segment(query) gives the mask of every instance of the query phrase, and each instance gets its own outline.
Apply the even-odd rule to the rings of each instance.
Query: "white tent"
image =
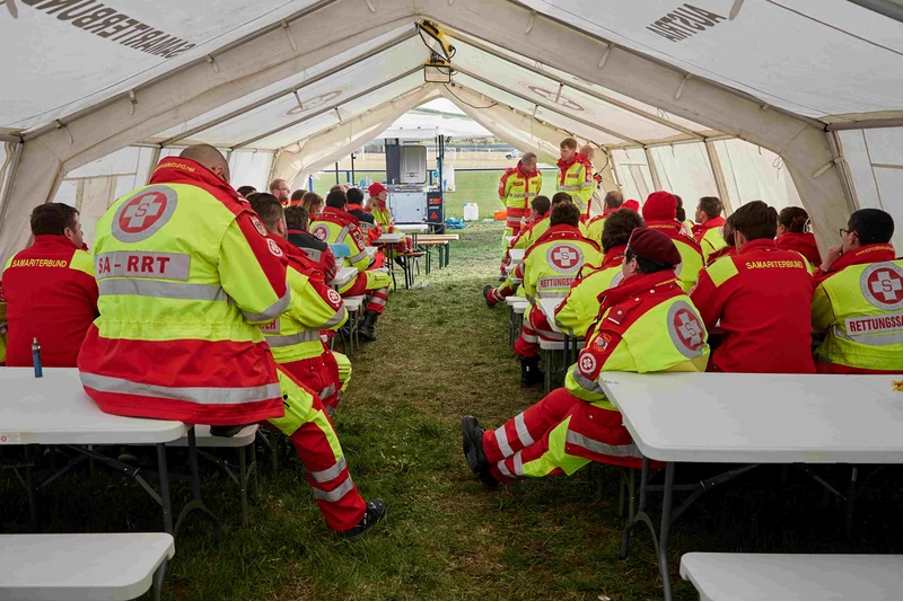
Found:
[[[0,8],[0,74],[4,83],[0,125],[0,261],[27,243],[26,219],[33,206],[56,199],[78,204],[88,222],[120,193],[144,182],[157,159],[200,140],[216,145],[229,155],[235,183],[262,186],[275,173],[296,182],[380,135],[412,107],[445,97],[481,126],[521,150],[535,149],[545,162],[555,161],[558,142],[567,134],[598,147],[596,160],[608,183],[641,200],[652,189],[668,188],[691,200],[703,194],[719,194],[730,208],[759,197],[777,206],[802,203],[809,211],[821,245],[834,244],[849,212],[859,207],[884,207],[899,223],[896,244],[901,249],[902,141],[902,37],[899,2],[888,0],[697,0],[682,4],[660,0],[630,3],[598,0],[265,0],[252,3],[227,0],[210,3],[120,1],[115,8],[96,0],[7,0]],[[423,17],[441,24],[456,49],[452,84],[425,83],[423,65],[430,55],[413,27]]]

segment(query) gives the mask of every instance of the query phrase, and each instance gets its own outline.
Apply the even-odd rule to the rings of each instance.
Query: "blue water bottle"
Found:
[[[40,348],[37,337],[33,339],[32,349],[34,368],[36,378],[42,378],[43,374],[41,361]]]

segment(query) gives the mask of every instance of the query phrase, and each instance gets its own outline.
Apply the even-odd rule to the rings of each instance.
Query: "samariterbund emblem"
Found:
[[[904,296],[904,280],[901,268],[892,262],[882,262],[867,267],[862,274],[860,280],[861,291],[866,299],[873,305],[882,309],[901,309]]]
[[[164,185],[153,185],[140,190],[120,205],[113,218],[111,228],[113,236],[119,241],[130,243],[141,241],[150,237],[166,224],[175,212],[177,203],[177,193],[171,188]]]

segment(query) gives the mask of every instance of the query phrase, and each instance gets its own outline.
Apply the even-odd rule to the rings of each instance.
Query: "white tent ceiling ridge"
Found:
[[[373,93],[400,80],[422,71],[422,66],[418,66],[371,87],[363,91],[353,95],[345,99],[340,103],[325,107],[308,115],[236,144],[230,146],[230,150],[236,150],[258,141],[289,129],[317,116],[337,110],[343,105]]]
[[[308,87],[344,71],[362,61],[380,54],[389,49],[393,48],[400,43],[409,40],[417,34],[413,27],[411,30],[386,42],[363,54],[352,58],[335,67],[307,79],[301,83],[285,88],[258,100],[253,103],[246,105],[217,118],[192,128],[159,143],[161,147],[170,146],[174,143],[187,138],[228,121],[245,113],[279,99],[290,94],[294,94]]]
[[[312,138],[329,133],[356,121],[360,121],[372,114],[390,106],[394,106],[400,102],[407,102],[410,98],[416,96],[431,85],[425,84],[407,91],[391,99],[373,107],[354,116],[346,119],[339,123],[327,127],[309,135],[304,138],[292,143],[279,148],[274,152],[290,151],[291,147],[295,146],[299,149],[293,152],[299,152],[303,147],[306,141]],[[431,98],[427,98],[422,103],[430,102]]]
[[[539,63],[532,64],[516,59],[509,55],[498,52],[489,46],[471,37],[455,31],[450,37],[461,40],[467,44],[504,61],[552,80],[559,84],[563,89],[570,88],[637,115],[683,133],[691,137],[702,141],[704,137],[693,130],[672,122],[667,119],[643,110],[628,103],[623,102],[611,96],[603,94],[560,77],[543,69]]]

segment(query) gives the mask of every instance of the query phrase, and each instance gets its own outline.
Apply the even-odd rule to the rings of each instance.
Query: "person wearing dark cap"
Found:
[[[737,255],[717,260],[700,272],[698,284],[691,293],[691,297],[710,329],[719,323],[723,332],[723,343],[713,353],[709,367],[710,371],[754,373],[815,373],[815,368],[811,352],[811,317],[810,308],[814,293],[814,283],[807,260],[797,252],[777,248],[774,239],[777,230],[778,216],[776,210],[761,201],[752,201],[740,207],[732,216]]]
[[[677,220],[677,198],[670,193],[663,191],[656,191],[649,195],[642,209],[645,226],[661,232],[670,238],[681,255],[682,260],[676,268],[676,276],[680,286],[687,292],[697,283],[698,274],[704,266],[703,255],[699,244],[693,239],[681,233],[683,224]]]
[[[710,353],[704,323],[692,302],[676,282],[673,269],[682,259],[669,237],[654,230],[638,228],[629,239],[622,267],[624,278],[619,285],[602,293],[601,317],[587,338],[587,345],[567,372],[565,386],[553,391],[542,400],[493,431],[484,431],[472,415],[462,418],[463,451],[470,468],[489,486],[525,478],[564,473],[570,475],[591,461],[638,468],[642,462],[617,408],[610,402],[597,382],[602,371],[646,372],[673,371],[703,372]]]

